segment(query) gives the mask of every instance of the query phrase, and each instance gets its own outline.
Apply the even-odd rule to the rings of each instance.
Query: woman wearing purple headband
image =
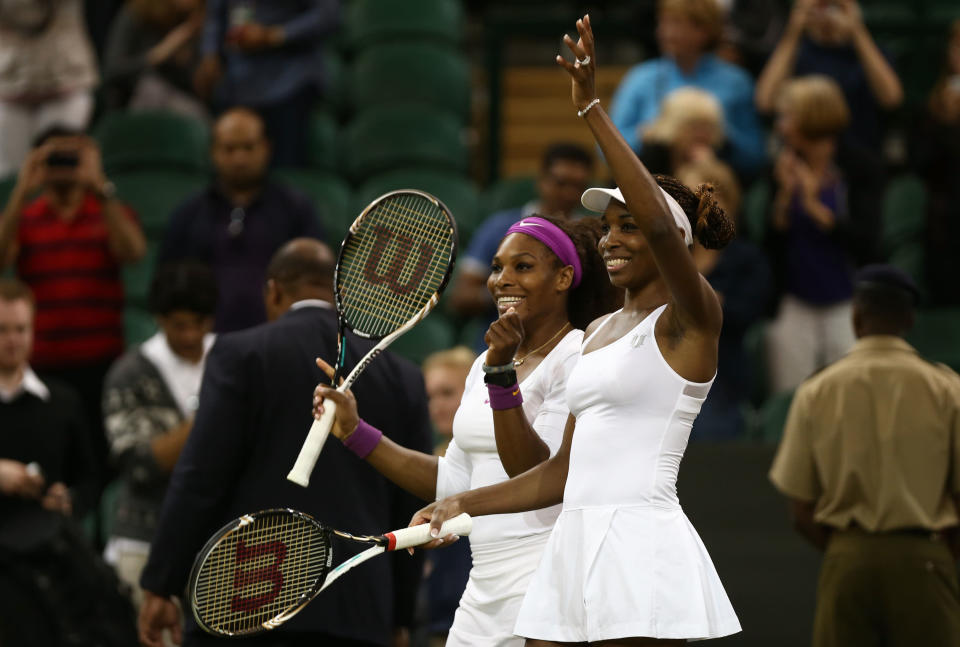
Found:
[[[581,41],[563,38],[577,61],[556,60],[571,75],[573,103],[592,132],[620,188],[587,190],[581,199],[587,208],[601,212],[604,234],[598,245],[612,283],[626,290],[623,308],[587,327],[582,354],[569,379],[566,396],[570,411],[561,447],[554,456],[508,482],[466,492],[432,504],[413,517],[413,523],[429,520],[435,529],[447,518],[465,511],[475,516],[534,510],[562,502],[563,507],[521,607],[514,633],[527,637],[527,647],[602,642],[609,647],[669,644],[723,636],[740,631],[739,622],[704,546],[680,506],[674,484],[690,430],[715,377],[722,316],[719,297],[697,270],[690,252],[695,238],[706,247],[722,248],[733,236],[733,226],[712,198],[710,187],[701,186],[696,194],[672,178],[651,176],[617,131],[595,97],[596,53],[588,16],[576,22]]]
[[[597,250],[601,224],[594,217],[572,222],[543,217],[528,217],[514,224],[502,240],[492,260],[487,286],[501,314],[484,335],[489,349],[472,365],[453,425],[454,437],[442,458],[399,447],[357,417],[354,398],[322,386],[317,389],[317,414],[325,396],[338,402],[334,433],[350,449],[395,483],[426,501],[501,482],[546,460],[558,450],[569,413],[564,394],[568,375],[579,356],[584,327],[599,315],[616,307],[617,297]],[[448,646],[522,647],[523,639],[512,634],[519,608],[560,508],[477,519],[470,537],[473,566],[446,642]],[[317,362],[331,375],[330,366]]]

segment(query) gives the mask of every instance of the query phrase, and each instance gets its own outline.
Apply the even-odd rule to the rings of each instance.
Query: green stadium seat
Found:
[[[158,240],[148,240],[147,251],[144,257],[136,264],[124,266],[122,270],[122,278],[124,286],[125,300],[127,305],[146,309],[150,287],[155,270],[156,260],[160,245]]]
[[[340,157],[339,132],[339,127],[335,119],[328,111],[317,111],[311,118],[308,134],[309,140],[307,155],[307,163],[310,167],[333,172],[337,170]]]
[[[17,178],[16,174],[0,179],[0,209],[4,208],[16,183]]]
[[[766,338],[769,322],[765,320],[756,322],[749,327],[744,334],[743,341],[743,347],[746,358],[749,363],[751,375],[751,380],[749,397],[751,404],[758,407],[765,401],[769,394],[769,381],[767,373],[766,348]]]
[[[745,234],[750,240],[759,245],[763,245],[763,240],[766,234],[769,208],[772,200],[772,188],[769,182],[763,178],[753,182],[744,196],[741,217],[738,224],[741,234]]]
[[[390,345],[389,349],[395,353],[402,356],[419,365],[430,354],[437,351],[448,349],[456,344],[456,337],[451,326],[444,318],[441,313],[434,311],[410,330],[402,335]]]
[[[359,110],[380,105],[394,105],[398,102],[409,103],[419,103],[446,110],[458,116],[464,122],[468,122],[470,110],[470,71],[465,58],[457,51],[429,42],[390,42],[364,49],[354,62],[349,85],[353,103]],[[402,73],[398,73],[398,65],[402,65]]]
[[[521,207],[532,200],[536,200],[538,196],[537,189],[537,178],[530,176],[518,177],[501,179],[493,184],[484,191],[483,198],[483,209],[485,216],[506,209]]]
[[[155,333],[157,329],[153,316],[145,309],[133,306],[130,306],[124,309],[124,319],[125,341],[128,347],[130,347],[143,342]]]
[[[882,210],[882,221],[881,244],[888,255],[900,246],[922,239],[926,216],[926,193],[922,180],[910,174],[892,180],[885,193]]]
[[[406,0],[402,2],[394,0],[354,0],[347,5],[345,17],[345,42],[349,47],[360,48],[391,40],[410,39],[422,39],[436,42],[459,43],[462,38],[464,19],[462,3],[458,0]]]
[[[920,289],[922,295],[926,294],[925,285],[925,267],[926,253],[923,241],[916,240],[899,245],[889,254],[887,261],[910,275]]]
[[[421,105],[403,105],[391,107],[385,106],[371,108],[363,111],[350,123],[345,133],[344,144],[347,172],[350,177],[359,180],[377,173],[409,165],[427,165],[463,172],[467,169],[467,151],[461,132],[461,124],[455,116],[444,111],[428,109]]]
[[[130,204],[137,213],[147,238],[159,240],[162,236],[172,212],[188,197],[206,186],[206,178],[203,174],[185,172],[177,170],[130,170],[111,174],[111,179],[115,183],[120,199]]]
[[[404,169],[386,173],[373,177],[359,188],[355,200],[355,211],[358,215],[366,205],[378,197],[390,191],[402,189],[418,189],[434,195],[444,203],[453,215],[458,227],[459,243],[462,250],[478,224],[481,215],[478,209],[479,197],[477,190],[473,183],[459,174],[431,169]]]
[[[927,310],[922,310],[917,313],[916,322],[907,339],[925,358],[946,364],[956,371],[960,373],[960,308],[953,307]]]
[[[119,170],[150,168],[174,168],[182,171],[201,172],[208,168],[209,152],[209,129],[203,122],[174,114],[162,112],[112,112],[105,115],[94,128],[94,135],[101,147],[104,167],[110,174]]]
[[[306,194],[312,201],[320,218],[327,242],[336,250],[345,235],[347,229],[357,214],[352,211],[352,192],[346,182],[338,176],[324,172],[301,169],[279,169],[273,173],[278,179],[287,183]]]
[[[793,389],[772,396],[764,403],[759,412],[759,420],[761,440],[766,443],[774,444],[778,443],[782,435],[794,394]]]
[[[324,109],[341,116],[348,107],[348,88],[344,70],[344,63],[340,54],[335,47],[330,46],[325,48],[323,61],[324,69],[324,86],[322,94],[319,100],[319,105]]]

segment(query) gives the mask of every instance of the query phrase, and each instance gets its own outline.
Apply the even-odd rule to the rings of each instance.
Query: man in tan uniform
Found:
[[[814,647],[923,646],[960,645],[960,591],[956,571],[958,510],[960,506],[960,377],[949,368],[926,361],[902,338],[912,327],[917,290],[908,276],[890,266],[867,266],[855,278],[853,323],[858,342],[847,355],[806,381],[797,390],[770,474],[774,486],[790,499],[795,529],[825,554],[819,579],[813,641]]]

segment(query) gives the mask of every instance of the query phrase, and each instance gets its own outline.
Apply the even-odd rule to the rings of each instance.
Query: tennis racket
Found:
[[[450,211],[436,197],[414,189],[386,193],[369,205],[352,224],[341,246],[334,276],[335,299],[338,316],[338,346],[333,384],[342,392],[348,389],[370,362],[398,337],[424,318],[436,305],[453,269],[457,247],[457,229]],[[329,398],[324,404],[324,415],[313,423],[294,465],[286,478],[306,488],[320,452],[333,424],[336,406]],[[361,337],[381,340],[360,361],[337,387],[346,356],[344,332],[347,328]]]
[[[347,571],[382,553],[420,545],[431,541],[428,523],[376,536],[357,536],[324,526],[308,514],[289,509],[271,509],[243,516],[228,523],[211,538],[197,556],[189,580],[188,598],[197,624],[208,633],[225,636],[239,636],[257,634],[276,628],[291,618]],[[330,570],[333,559],[332,540],[334,536],[350,541],[373,545]],[[440,532],[441,537],[449,534],[468,535],[472,528],[472,520],[466,513],[445,521]]]

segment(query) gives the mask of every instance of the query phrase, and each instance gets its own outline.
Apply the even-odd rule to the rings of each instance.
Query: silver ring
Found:
[[[576,59],[575,63],[575,67],[579,67],[584,66],[589,64],[592,58],[588,55],[581,59]]]

